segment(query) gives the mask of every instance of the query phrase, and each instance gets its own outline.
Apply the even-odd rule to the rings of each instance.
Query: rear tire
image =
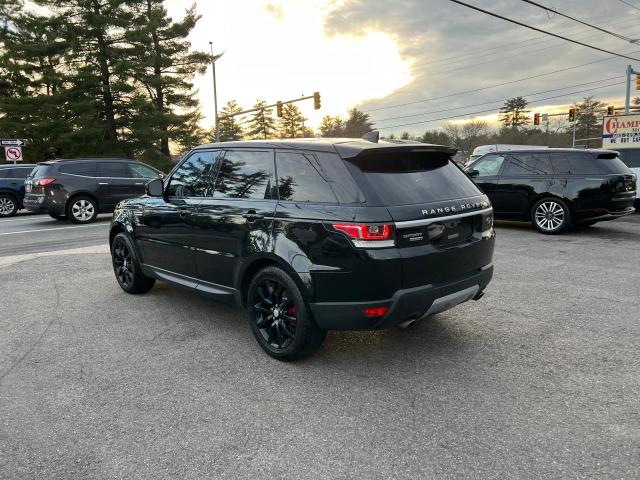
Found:
[[[0,218],[10,217],[15,215],[18,210],[18,202],[16,198],[9,194],[0,194]]]
[[[138,294],[147,292],[155,285],[155,279],[145,276],[142,272],[136,251],[131,241],[125,233],[120,233],[115,236],[111,246],[112,263],[116,279],[121,288],[126,292],[132,294]]]
[[[96,202],[91,197],[85,196],[78,196],[71,199],[68,203],[66,211],[67,211],[67,217],[73,222],[79,224],[87,224],[95,221],[98,214],[98,207]]]
[[[540,232],[546,234],[562,234],[571,224],[571,213],[568,206],[560,199],[552,197],[547,197],[536,202],[531,211],[531,220],[536,229]]]
[[[294,280],[284,271],[277,267],[267,267],[257,273],[250,283],[247,296],[247,305],[250,327],[258,343],[267,354],[281,361],[290,361],[299,359],[309,356],[320,347],[326,335],[326,331],[319,328],[313,319],[309,308]]]

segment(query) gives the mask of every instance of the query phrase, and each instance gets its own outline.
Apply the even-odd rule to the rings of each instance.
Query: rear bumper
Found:
[[[316,322],[320,328],[331,330],[365,330],[391,328],[409,320],[416,319],[450,309],[454,306],[474,298],[486,288],[493,275],[493,265],[489,264],[477,271],[464,277],[445,283],[428,285],[407,289],[399,290],[389,299],[372,302],[311,303],[310,306]],[[374,318],[364,317],[364,308],[390,306],[389,312],[385,316]]]
[[[26,194],[23,201],[24,208],[31,212],[37,213],[46,212],[60,215],[64,214],[64,205],[54,204],[49,197],[42,195]]]
[[[617,211],[605,211],[597,213],[591,213],[591,215],[582,215],[576,220],[578,223],[582,222],[601,221],[612,220],[631,214],[635,212],[635,208],[631,205],[623,210]],[[638,203],[636,200],[636,204]]]

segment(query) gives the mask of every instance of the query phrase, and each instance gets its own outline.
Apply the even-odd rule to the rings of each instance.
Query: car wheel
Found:
[[[247,306],[251,328],[259,344],[268,354],[277,359],[285,361],[297,360],[310,355],[320,347],[326,335],[326,331],[317,327],[311,315],[310,310],[294,280],[285,272],[277,267],[267,267],[256,274],[249,285]]]
[[[66,215],[61,215],[50,213],[49,212],[49,216],[54,219],[57,220],[64,220],[67,218]]]
[[[18,203],[16,199],[12,195],[4,194],[0,194],[0,217],[10,217],[15,215],[18,209]]]
[[[67,210],[67,216],[72,222],[80,224],[85,224],[93,222],[96,219],[98,212],[97,204],[92,198],[84,196],[79,196],[74,198],[68,203]]]
[[[145,293],[153,287],[156,279],[148,277],[143,274],[134,248],[129,238],[123,233],[119,233],[115,237],[111,245],[112,262],[115,275],[119,285],[125,292],[133,294]]]
[[[538,231],[545,234],[559,234],[566,230],[571,223],[571,214],[569,208],[562,200],[555,198],[544,198],[537,202],[532,209],[531,215],[533,224]]]

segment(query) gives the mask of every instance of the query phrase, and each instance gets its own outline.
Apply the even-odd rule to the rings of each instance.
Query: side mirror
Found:
[[[146,184],[145,188],[145,192],[148,196],[157,197],[162,197],[164,192],[164,184],[161,178],[156,179],[152,180]]]
[[[477,170],[473,169],[473,170],[468,171],[468,175],[473,178],[476,177],[478,177],[480,174],[481,173]]]

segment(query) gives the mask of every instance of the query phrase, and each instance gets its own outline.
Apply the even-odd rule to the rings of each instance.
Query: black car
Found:
[[[495,152],[486,154],[467,166],[465,170],[488,196],[493,206],[496,219],[508,220],[531,221],[538,231],[547,234],[559,234],[571,226],[584,227],[600,221],[615,219],[633,212],[636,193],[636,176],[618,157],[618,152],[601,149],[580,150],[572,149],[533,149],[531,150]]]
[[[620,160],[621,159],[635,174],[638,179],[640,176],[640,148],[626,148],[618,150]],[[636,194],[635,206],[637,212],[640,211],[640,191],[637,189]]]
[[[119,159],[59,159],[38,163],[25,182],[25,190],[24,207],[33,212],[46,212],[52,217],[59,220],[67,218],[76,223],[89,223],[94,221],[99,213],[111,213],[120,200],[143,195],[146,183],[153,179],[161,177],[162,173],[150,166],[133,160]]]
[[[23,208],[24,188],[24,181],[35,166],[31,164],[5,164],[0,166],[0,217],[9,217],[15,215],[17,211]]]
[[[440,312],[471,299],[479,299],[492,276],[494,240],[491,203],[451,160],[455,149],[431,145],[385,145],[359,140],[317,140],[233,142],[200,146],[187,155],[166,179],[149,182],[147,196],[121,202],[114,213],[109,238],[116,279],[124,291],[137,294],[149,290],[158,279],[222,299],[231,299],[249,310],[251,328],[262,348],[277,359],[290,360],[307,355],[320,345],[328,329],[376,329],[409,324],[418,318]]]

